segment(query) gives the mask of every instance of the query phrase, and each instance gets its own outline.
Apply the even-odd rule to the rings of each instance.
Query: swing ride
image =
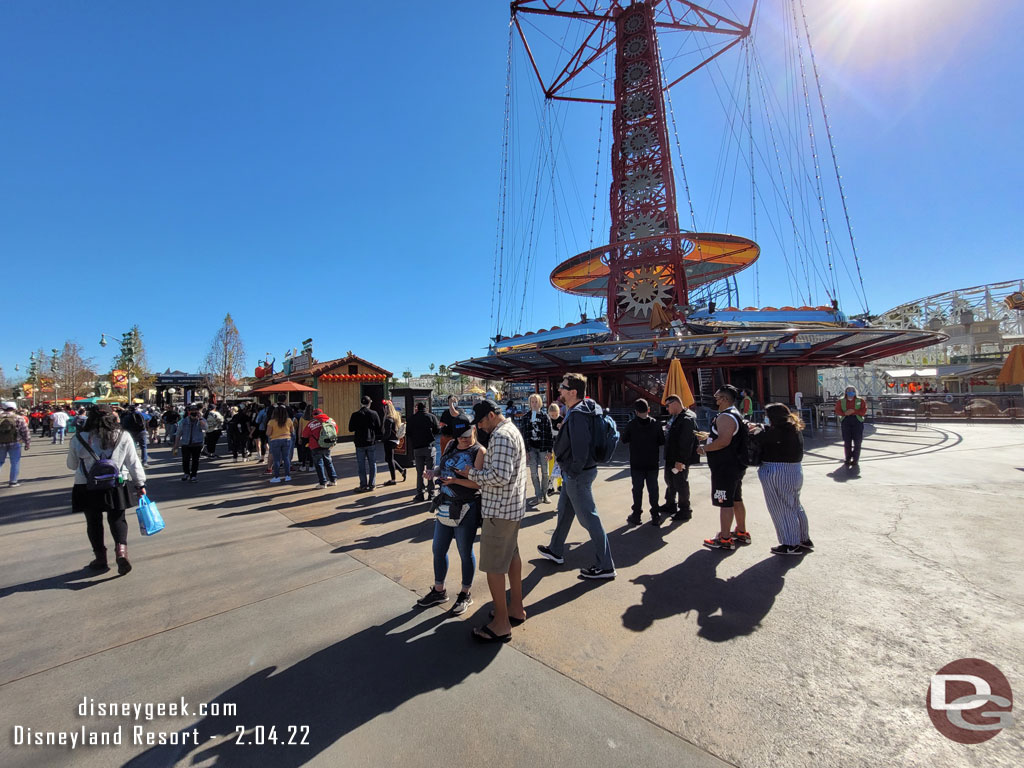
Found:
[[[745,387],[764,402],[816,390],[816,367],[851,366],[937,343],[943,335],[926,329],[872,327],[830,127],[801,0],[776,0],[788,25],[789,84],[802,99],[777,95],[765,82],[763,60],[753,42],[759,0],[749,0],[749,13],[736,19],[729,2],[674,0],[514,0],[511,5],[502,180],[492,317],[495,332],[486,355],[456,363],[455,371],[490,379],[536,382],[553,399],[558,379],[569,368],[591,376],[596,396],[605,404],[654,395],[671,360],[679,358],[697,393],[727,380]],[[598,174],[600,178],[605,105],[612,107],[608,187],[608,243],[595,246],[598,178],[595,182],[590,248],[558,262],[550,274],[551,286],[577,298],[581,321],[532,332],[522,332],[530,276],[538,258],[537,207],[543,176],[549,174],[556,245],[561,250],[555,138],[567,119],[553,110],[569,101],[599,106]],[[729,52],[744,52],[732,95],[723,101],[730,122],[721,139],[741,148],[732,153],[733,175],[743,166],[750,172],[751,238],[699,229],[671,98],[674,87],[700,76],[710,77],[717,90]],[[548,141],[535,164],[533,207],[525,221],[514,216],[525,174],[511,167],[517,122],[513,89],[516,56],[525,56],[533,90],[543,93],[542,130]],[[774,236],[773,258],[782,260],[793,286],[794,306],[740,308],[737,275],[754,266],[754,295],[759,294],[758,209],[770,209],[769,225]],[[840,310],[840,288],[845,279],[861,300],[863,313],[852,319]],[[835,173],[834,189],[827,190],[818,133],[825,133]],[[844,250],[828,208],[841,210],[850,242]],[[677,198],[685,195],[691,229],[680,226]],[[598,303],[599,319],[589,319],[584,302]],[[782,134],[803,127],[807,135],[792,142]],[[684,117],[689,125],[699,118],[688,101]],[[768,179],[758,186],[755,169]],[[754,110],[765,113],[754,127]]]

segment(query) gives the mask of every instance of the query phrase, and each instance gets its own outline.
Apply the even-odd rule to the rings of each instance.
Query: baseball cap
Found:
[[[456,439],[472,435],[473,425],[460,421],[453,425],[452,430],[453,434]]]
[[[490,413],[502,413],[497,403],[489,399],[485,399],[473,405],[474,417],[472,424],[475,425],[478,423]]]
[[[3,401],[2,406],[3,410],[16,410],[16,403],[12,401]]]

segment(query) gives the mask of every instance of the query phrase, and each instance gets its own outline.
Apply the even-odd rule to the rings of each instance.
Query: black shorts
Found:
[[[738,466],[728,466],[711,469],[711,479],[712,505],[719,507],[733,507],[736,502],[742,502],[742,482],[746,468]]]

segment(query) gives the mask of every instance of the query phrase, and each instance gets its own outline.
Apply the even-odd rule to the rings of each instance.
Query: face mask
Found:
[[[764,426],[768,427],[769,425],[770,427],[771,422],[770,418],[766,415],[764,418]]]

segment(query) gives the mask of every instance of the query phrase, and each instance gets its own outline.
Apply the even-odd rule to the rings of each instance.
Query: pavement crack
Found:
[[[901,494],[897,499],[897,504],[894,517],[891,522],[891,528],[884,535],[890,543],[906,552],[909,556],[915,560],[951,574],[967,583],[977,591],[997,600],[1024,608],[1024,604],[979,585],[959,569],[941,561],[921,555],[918,551],[907,545],[896,535],[905,510],[909,507],[909,501]]]

